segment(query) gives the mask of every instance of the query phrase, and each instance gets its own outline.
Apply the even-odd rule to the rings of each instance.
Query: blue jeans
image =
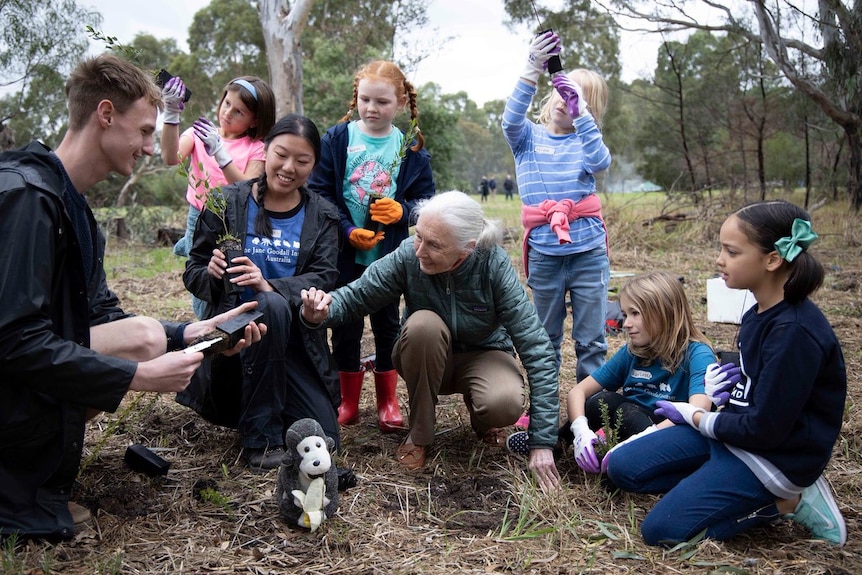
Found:
[[[688,425],[678,425],[657,431],[632,443],[622,446],[612,454],[608,464],[608,478],[618,487],[629,492],[665,494],[646,516],[640,529],[645,541],[651,545],[669,545],[689,540],[705,530],[707,538],[726,540],[741,532],[777,519],[780,515],[775,504],[777,497],[767,490],[745,464],[732,454],[723,443],[705,437]]]
[[[183,257],[188,257],[193,244],[193,236],[197,221],[200,215],[201,211],[194,206],[190,205],[188,210],[185,235],[176,243],[173,249],[173,254]],[[192,305],[194,313],[198,320],[203,319],[206,315],[206,307],[208,303],[192,295]]]
[[[564,322],[566,318],[566,294],[571,301],[573,324],[571,336],[574,342],[577,359],[576,380],[582,380],[604,364],[607,347],[605,336],[605,326],[610,267],[605,245],[590,251],[563,256],[549,256],[529,248],[528,261],[530,275],[527,282],[532,291],[534,305],[555,349],[557,369],[561,364],[561,350]]]

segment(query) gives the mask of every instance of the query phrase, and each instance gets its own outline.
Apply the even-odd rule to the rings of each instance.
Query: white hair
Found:
[[[480,204],[461,191],[453,190],[436,194],[432,198],[420,202],[414,211],[417,220],[422,214],[433,215],[449,228],[456,240],[458,248],[462,250],[467,248],[471,242],[475,241],[476,247],[482,249],[489,249],[502,242],[502,233],[498,223],[485,217]]]

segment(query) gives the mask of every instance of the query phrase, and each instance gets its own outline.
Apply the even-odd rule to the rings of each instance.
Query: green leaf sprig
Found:
[[[221,244],[227,241],[241,241],[239,237],[229,231],[226,219],[227,197],[221,186],[211,186],[207,178],[200,178],[193,174],[189,168],[189,163],[180,161],[177,168],[178,173],[191,182],[195,189],[203,188],[205,192],[201,194],[196,194],[195,197],[204,203],[204,209],[210,211],[218,217],[222,224],[222,232],[217,238],[217,243]],[[203,164],[199,162],[198,167],[200,172],[206,174]]]

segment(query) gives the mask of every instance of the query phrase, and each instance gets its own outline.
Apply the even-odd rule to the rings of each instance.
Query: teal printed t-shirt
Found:
[[[394,199],[396,190],[396,180],[401,165],[397,161],[404,137],[401,131],[393,126],[389,136],[377,137],[368,136],[359,129],[356,122],[351,122],[348,126],[348,144],[344,186],[344,199],[355,225],[363,227],[367,217],[370,194],[377,194]],[[382,248],[379,244],[370,250],[356,250],[356,263],[367,267],[382,256]]]
[[[261,270],[263,277],[267,279],[294,276],[300,249],[300,238],[305,216],[305,201],[301,202],[297,207],[287,212],[277,212],[267,211],[273,231],[272,237],[264,237],[257,234],[254,229],[254,222],[260,208],[256,201],[249,201],[245,247],[245,255]],[[247,300],[253,297],[253,291],[248,287],[243,293],[242,299]]]
[[[606,363],[590,375],[606,390],[615,391],[622,388],[622,395],[635,403],[652,410],[658,400],[675,401],[688,401],[692,395],[705,393],[704,378],[708,364],[715,362],[715,355],[706,344],[699,342],[690,342],[683,363],[673,374],[663,368],[659,362],[655,361],[649,366],[642,365],[642,361],[630,352],[627,344],[622,348]]]

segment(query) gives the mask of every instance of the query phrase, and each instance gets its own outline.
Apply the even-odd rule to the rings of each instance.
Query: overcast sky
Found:
[[[441,35],[455,37],[422,63],[410,79],[417,86],[433,81],[441,86],[443,93],[465,92],[480,106],[490,100],[507,98],[525,62],[531,31],[527,27],[512,32],[503,25],[505,18],[502,0],[429,0],[429,29],[437,28]],[[209,4],[209,0],[80,0],[80,4],[93,8],[103,15],[102,31],[105,35],[116,36],[121,43],[129,43],[137,33],[148,33],[159,39],[174,37],[181,48],[188,50],[186,42],[188,29],[196,12]],[[623,80],[628,81],[649,75],[655,63],[655,42],[638,37],[625,36],[623,40]],[[559,0],[537,0],[542,5],[553,6]],[[93,42],[93,50],[102,51],[105,45]]]

